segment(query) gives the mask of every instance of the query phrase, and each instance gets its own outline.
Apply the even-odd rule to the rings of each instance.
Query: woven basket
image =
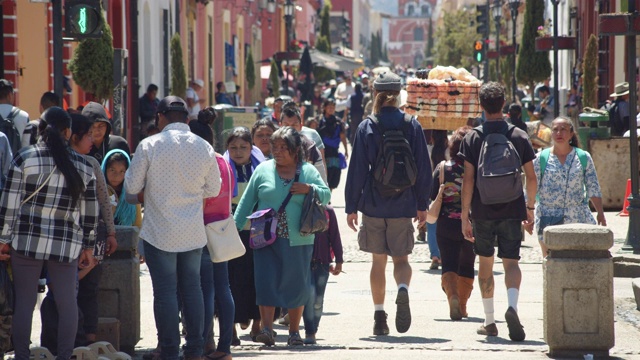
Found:
[[[459,128],[468,124],[468,118],[440,117],[430,117],[418,116],[418,120],[424,130],[455,130]]]

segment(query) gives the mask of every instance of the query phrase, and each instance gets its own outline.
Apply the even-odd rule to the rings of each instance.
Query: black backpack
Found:
[[[521,173],[522,164],[518,153],[512,142],[510,141],[511,135],[516,127],[508,123],[506,132],[489,133],[485,133],[482,125],[473,129],[479,133],[482,138],[482,143],[478,161],[476,184],[480,197],[482,203],[487,205],[508,203],[517,199],[523,194],[523,189]]]
[[[13,154],[16,154],[21,147],[21,138],[19,132],[15,126],[14,119],[19,113],[20,109],[14,106],[7,118],[0,117],[0,132],[4,133],[9,140],[9,144]]]
[[[412,149],[408,141],[404,129],[411,126],[412,117],[406,114],[403,122],[399,129],[386,129],[383,125],[374,115],[370,115],[369,119],[377,125],[381,134],[381,139],[373,171],[374,186],[383,197],[390,197],[398,194],[411,187],[415,184],[417,176],[417,168]]]

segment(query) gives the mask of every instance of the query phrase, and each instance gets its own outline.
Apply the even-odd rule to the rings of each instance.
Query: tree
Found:
[[[86,92],[91,93],[95,96],[96,100],[103,102],[112,97],[114,89],[114,75],[113,71],[114,55],[112,33],[109,25],[105,20],[100,11],[104,26],[101,38],[81,40],[68,66],[69,71],[73,74],[74,81]]]
[[[313,71],[315,80],[319,82],[323,81],[327,81],[335,78],[335,72],[329,69],[322,67],[316,65]],[[331,53],[330,45],[327,37],[321,35],[316,42],[316,50],[326,53]]]
[[[256,78],[256,73],[252,52],[250,47],[247,51],[247,54],[245,62],[245,75],[249,91],[250,90],[254,89]]]
[[[278,67],[274,59],[272,59],[271,62],[271,68],[270,72],[269,81],[272,91],[272,93],[274,97],[278,97],[280,94],[279,87],[280,89],[280,84],[278,72]]]
[[[301,86],[301,101],[311,100],[313,96],[312,75],[314,65],[313,65],[308,45],[304,50],[302,55],[300,61],[299,69],[300,73],[304,74],[304,82]]]
[[[377,41],[377,34],[372,32],[371,36],[370,57],[371,64],[374,66],[377,66],[380,60],[380,50],[379,45]]]
[[[186,95],[187,82],[186,79],[186,74],[183,61],[183,53],[181,43],[181,39],[179,33],[175,33],[171,40],[170,48],[171,58],[171,88],[170,93],[172,95],[180,97],[184,99]]]
[[[552,72],[548,51],[538,53],[535,49],[535,39],[537,35],[538,27],[544,25],[544,16],[545,0],[527,0],[526,5],[523,33],[518,56],[516,70],[516,75],[518,82],[529,85],[529,89],[534,89],[536,83],[544,80],[548,78]]]
[[[470,68],[474,64],[473,55],[473,42],[480,37],[476,32],[475,27],[463,26],[459,24],[468,24],[475,19],[475,13],[460,10],[455,12],[447,12],[444,16],[444,26],[437,28],[435,36],[437,40],[434,53],[435,64],[450,66]]]
[[[428,34],[427,38],[427,42],[425,50],[425,65],[432,65],[433,63],[433,58],[432,60],[434,43],[433,28],[433,22],[430,18],[429,23]]]
[[[597,108],[598,102],[597,96],[598,82],[597,70],[598,66],[598,42],[597,37],[592,33],[588,41],[583,66],[583,106],[588,107]]]
[[[329,49],[331,49],[330,28],[330,13],[332,5],[330,1],[325,1],[324,5],[321,12],[321,23],[320,36],[325,37],[328,44]]]

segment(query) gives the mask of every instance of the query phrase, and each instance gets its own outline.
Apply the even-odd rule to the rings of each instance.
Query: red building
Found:
[[[399,0],[399,15],[389,19],[389,41],[387,48],[389,60],[397,65],[400,65],[417,68],[422,66],[425,59],[425,52],[429,28],[433,11],[438,0]]]

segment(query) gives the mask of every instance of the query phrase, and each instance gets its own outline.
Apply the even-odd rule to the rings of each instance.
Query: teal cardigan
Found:
[[[234,214],[234,219],[238,229],[242,229],[248,220],[247,216],[253,213],[256,204],[258,205],[255,211],[272,208],[277,211],[288,194],[291,184],[284,186],[277,173],[274,160],[267,160],[257,166],[239,203]],[[316,235],[300,236],[300,221],[303,203],[305,195],[297,194],[292,196],[289,202],[285,208],[287,217],[290,246],[312,245]],[[312,185],[320,201],[325,205],[330,201],[331,190],[326,186],[319,173],[313,165],[304,162],[298,182]]]

